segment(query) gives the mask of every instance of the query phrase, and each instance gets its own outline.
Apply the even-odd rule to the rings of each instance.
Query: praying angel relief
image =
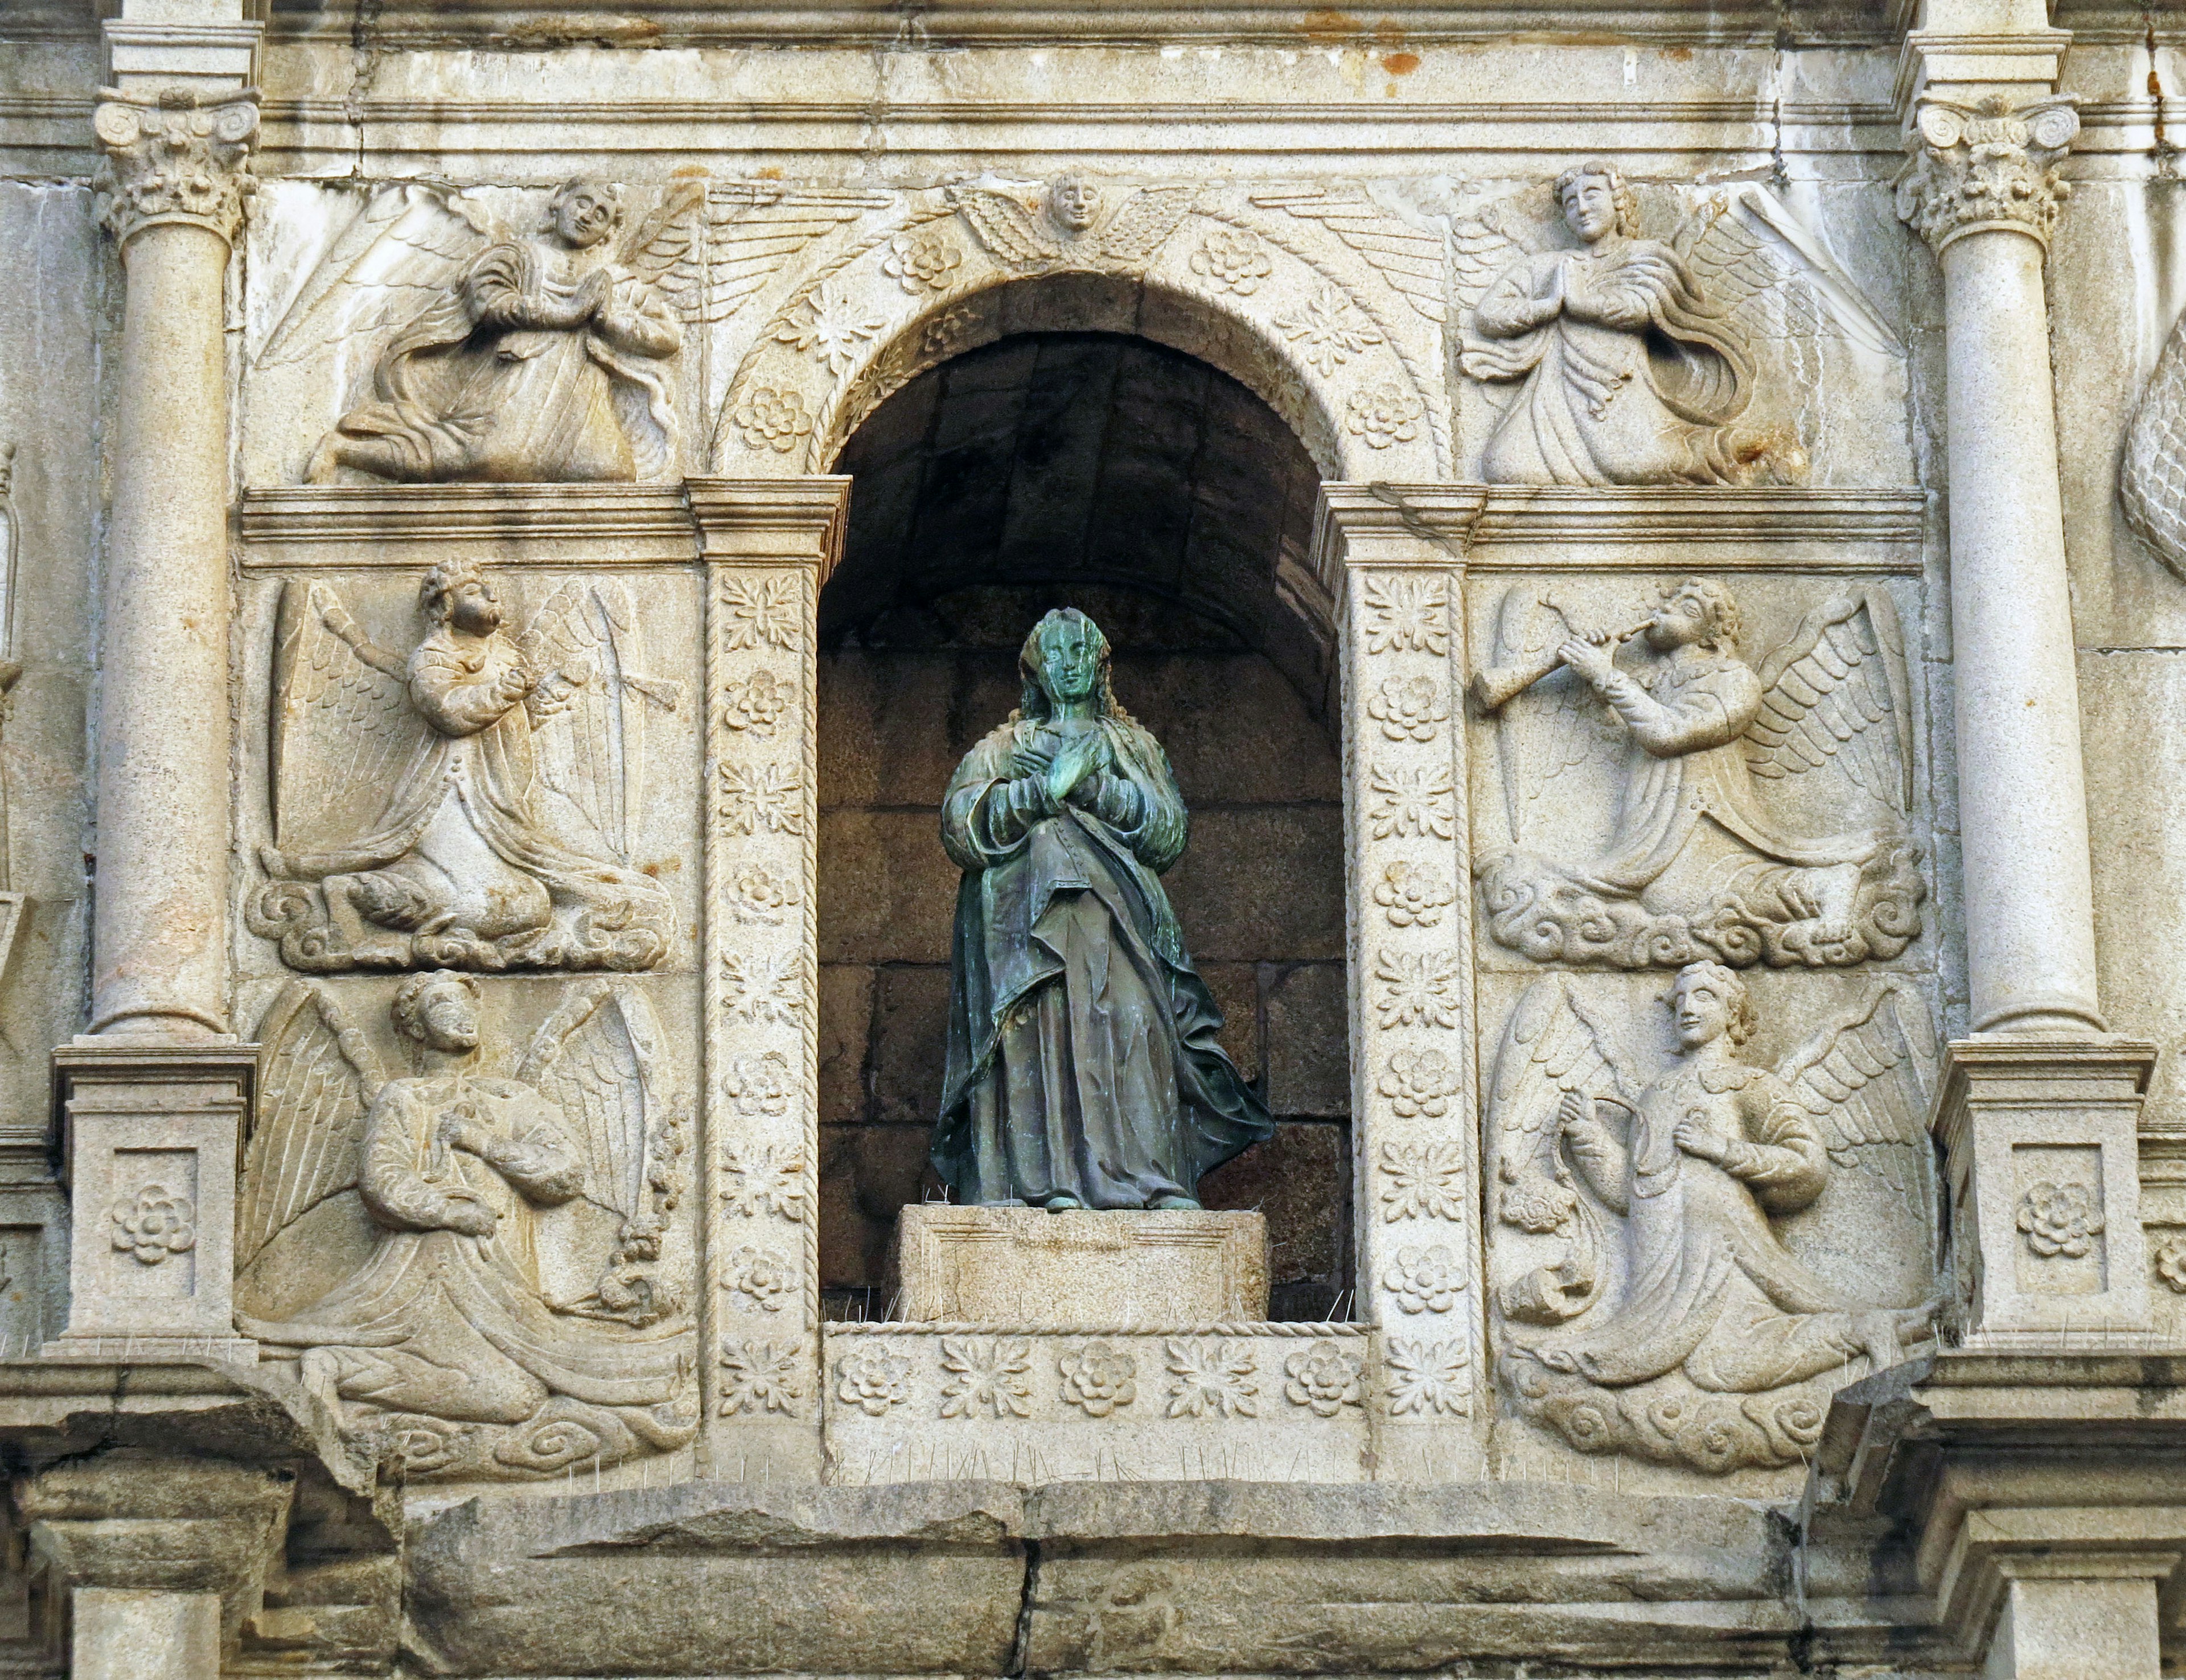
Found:
[[[1508,845],[1482,845],[1476,867],[1491,938],[1532,959],[1628,969],[1674,967],[1706,958],[1732,966],[1836,967],[1897,957],[1920,932],[1920,850],[1908,834],[1912,707],[1896,610],[1881,586],[1850,588],[1813,606],[1757,665],[1747,663],[1746,619],[1732,591],[1718,580],[1689,578],[1666,587],[1644,615],[1626,609],[1621,629],[1544,585],[1515,584],[1500,602],[1491,659],[1471,680],[1472,698],[1492,723]]]
[[[294,969],[648,970],[667,952],[675,916],[666,889],[631,863],[633,825],[644,810],[643,742],[647,713],[676,706],[677,685],[644,674],[641,631],[627,589],[614,579],[574,579],[558,585],[519,636],[508,633],[497,585],[482,567],[455,560],[433,568],[418,591],[426,633],[406,655],[373,642],[328,584],[299,579],[287,584],[276,634],[272,764],[276,840],[260,852],[269,880],[247,904],[247,923]]]

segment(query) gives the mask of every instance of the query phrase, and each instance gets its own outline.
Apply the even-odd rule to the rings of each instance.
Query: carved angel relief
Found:
[[[1201,188],[1190,185],[1155,187],[1128,191],[1113,207],[1103,207],[1110,193],[1079,176],[1067,174],[1051,181],[1038,201],[1029,204],[1016,192],[975,183],[949,188],[948,199],[989,253],[1005,266],[1026,275],[1063,268],[1125,269],[1143,266],[1179,228]]]
[[[1825,1024],[1771,1070],[1743,1059],[1758,1019],[1740,976],[1705,960],[1682,969],[1668,997],[1675,1046],[1655,1072],[1645,1072],[1613,1024],[1565,977],[1536,981],[1514,1010],[1494,1063],[1487,1123],[1498,1186],[1490,1280],[1502,1323],[1502,1375],[1516,1407],[1585,1453],[1617,1452],[1712,1472],[1787,1465],[1811,1454],[1832,1392],[1863,1356],[1879,1369],[1933,1335],[1936,1212],[1923,1077],[1935,1059],[1925,1006],[1907,983],[1892,977]]]
[[[1729,965],[1837,966],[1897,956],[1919,933],[1925,887],[1905,820],[1910,801],[1912,708],[1897,617],[1881,587],[1849,589],[1814,607],[1755,669],[1743,658],[1744,619],[1734,594],[1718,580],[1685,579],[1630,625],[1602,628],[1548,587],[1515,584],[1500,603],[1494,663],[1476,673],[1470,689],[1480,710],[1492,718],[1509,846],[1481,845],[1476,866],[1492,938],[1533,959],[1642,969],[1712,957]],[[1564,848],[1590,830],[1600,843],[1592,855]]]
[[[335,355],[369,367],[368,389],[313,451],[305,477],[328,482],[346,469],[394,481],[626,481],[671,476],[679,468],[680,434],[669,367],[682,349],[684,327],[726,320],[806,244],[892,199],[880,194],[743,182],[676,182],[646,216],[626,217],[619,187],[580,178],[556,189],[535,230],[502,221],[482,195],[412,182],[382,187],[318,266],[257,360],[261,369]]]
[[[285,585],[277,633],[271,764],[277,840],[260,851],[270,881],[245,907],[250,930],[278,943],[285,963],[308,972],[402,968],[647,970],[667,951],[675,916],[667,890],[631,864],[635,825],[645,805],[643,740],[648,713],[678,704],[678,685],[643,674],[643,639],[627,588],[617,579],[574,579],[558,585],[519,637],[508,635],[494,580],[473,562],[435,566],[419,587],[428,633],[406,656],[372,642],[328,583],[297,579]]]
[[[595,978],[570,984],[510,1076],[483,1071],[477,981],[446,972],[411,976],[393,994],[391,1017],[416,1061],[415,1072],[389,1078],[368,1039],[318,985],[290,981],[261,1022],[258,1116],[246,1147],[238,1210],[238,1326],[324,1399],[350,1435],[395,1451],[414,1477],[520,1479],[683,1446],[696,1432],[695,1343],[687,1311],[690,1242],[672,1219],[687,1185],[688,1114],[649,1005],[630,983]]]
[[[1808,464],[1801,441],[1785,423],[1753,420],[1761,340],[1841,335],[1875,350],[1895,347],[1891,330],[1824,250],[1763,188],[1749,185],[1718,193],[1684,221],[1668,243],[1640,237],[1638,200],[1614,165],[1595,159],[1564,172],[1549,193],[1538,189],[1494,204],[1456,225],[1451,247],[1462,334],[1460,365],[1477,382],[1517,386],[1488,434],[1478,473],[1488,482],[1568,485],[1798,483]]]

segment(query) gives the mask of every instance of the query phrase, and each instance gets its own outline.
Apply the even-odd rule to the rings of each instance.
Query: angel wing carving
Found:
[[[1158,186],[1132,191],[1104,221],[1099,214],[1102,189],[1076,176],[1065,176],[1048,183],[1040,199],[1029,202],[1014,190],[977,182],[949,187],[947,199],[990,254],[1007,266],[1029,273],[1058,266],[1141,267],[1174,234],[1200,191],[1191,185]]]
[[[1911,710],[1901,633],[1893,603],[1885,591],[1872,588],[1836,595],[1806,614],[1791,636],[1768,656],[1756,674],[1766,698],[1745,740],[1745,759],[1754,775],[1771,781],[1804,774],[1834,763],[1859,787],[1902,815],[1911,808],[1913,763]]]
[[[1894,977],[1883,981],[1866,1003],[1828,1024],[1787,1056],[1775,1071],[1819,1124],[1830,1157],[1836,1165],[1870,1173],[1909,1201],[1925,1222],[1932,1218],[1931,1160],[1924,1071],[1935,1062],[1936,1049],[1927,1008],[1908,982]]]
[[[1774,311],[1776,319],[1765,324],[1797,336],[1837,334],[1875,354],[1893,354],[1902,347],[1893,329],[1817,238],[1765,187],[1749,182],[1715,191],[1682,225],[1672,243],[1718,307],[1751,317]]]
[[[533,618],[521,644],[527,664],[541,679],[528,700],[542,782],[577,812],[600,847],[626,863],[631,852],[633,820],[642,809],[646,707],[673,711],[680,697],[679,685],[639,674],[643,664],[642,633],[626,585],[614,578],[591,578],[563,582]]]
[[[1101,254],[1107,260],[1129,266],[1146,264],[1174,232],[1190,210],[1198,189],[1191,185],[1147,188],[1129,198],[1100,232]]]
[[[714,182],[705,190],[704,285],[688,302],[687,318],[713,323],[730,318],[798,254],[816,240],[872,211],[888,209],[896,202],[894,194],[832,188],[795,187],[755,182]]]
[[[1299,218],[1317,221],[1374,267],[1418,314],[1439,325],[1447,322],[1447,266],[1443,242],[1435,235],[1417,230],[1380,206],[1356,188],[1314,188],[1255,193],[1251,201],[1258,208],[1282,210]]]
[[[597,1284],[597,1301],[578,1310],[638,1324],[654,1322],[675,1308],[675,1295],[656,1272],[665,1224],[685,1189],[686,1115],[681,1097],[670,1089],[660,1029],[650,1005],[636,988],[597,979],[570,986],[555,1012],[539,1028],[515,1075],[563,1112],[569,1137],[585,1163],[585,1197],[621,1219],[615,1249]]]
[[[246,1271],[277,1236],[356,1182],[365,1117],[385,1079],[369,1044],[323,988],[293,979],[279,992],[260,1023],[256,1112],[244,1145],[235,1232],[238,1272]]]
[[[1064,254],[1062,237],[1032,208],[1009,192],[978,185],[948,187],[946,198],[989,252],[1006,264],[1028,268],[1059,260]]]
[[[2120,503],[2130,529],[2173,574],[2186,580],[2186,315],[2182,315],[2166,339],[2127,431],[2119,487]]]

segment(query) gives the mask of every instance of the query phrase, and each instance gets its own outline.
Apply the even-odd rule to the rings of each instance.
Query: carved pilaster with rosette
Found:
[[[1323,487],[1316,555],[1342,613],[1353,1090],[1359,1315],[1381,1329],[1372,1409],[1377,1428],[1376,1476],[1390,1480],[1434,1479],[1477,1471],[1476,1419],[1483,1407],[1477,1219],[1478,1157],[1472,1073],[1472,970],[1468,912],[1460,548],[1434,529],[1471,507],[1464,492],[1330,484]]]
[[[250,148],[260,129],[256,90],[207,97],[177,88],[141,96],[104,88],[93,115],[93,129],[105,154],[94,181],[100,220],[122,244],[145,227],[178,222],[202,227],[232,244],[241,225],[245,201],[257,188],[249,165]]]
[[[708,1123],[705,1153],[708,1280],[702,1324],[711,1474],[728,1479],[816,1476],[819,1467],[821,1355],[817,1224],[816,750],[815,632],[818,590],[839,553],[849,479],[817,478],[785,480],[693,480],[688,488],[709,569],[707,646],[709,746],[704,964]]]
[[[1920,98],[1906,141],[1910,159],[1897,181],[1897,212],[1938,252],[1970,233],[1998,231],[2023,232],[2046,247],[2068,188],[2056,170],[2081,126],[2069,96],[2054,96],[2017,105],[1996,94],[1973,106],[1930,96]]]

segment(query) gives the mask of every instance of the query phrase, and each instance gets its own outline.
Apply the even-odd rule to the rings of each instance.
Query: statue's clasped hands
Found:
[[[1710,1126],[1704,1117],[1696,1112],[1680,1119],[1673,1128],[1673,1140],[1680,1151],[1720,1165],[1727,1152],[1726,1141]]]

